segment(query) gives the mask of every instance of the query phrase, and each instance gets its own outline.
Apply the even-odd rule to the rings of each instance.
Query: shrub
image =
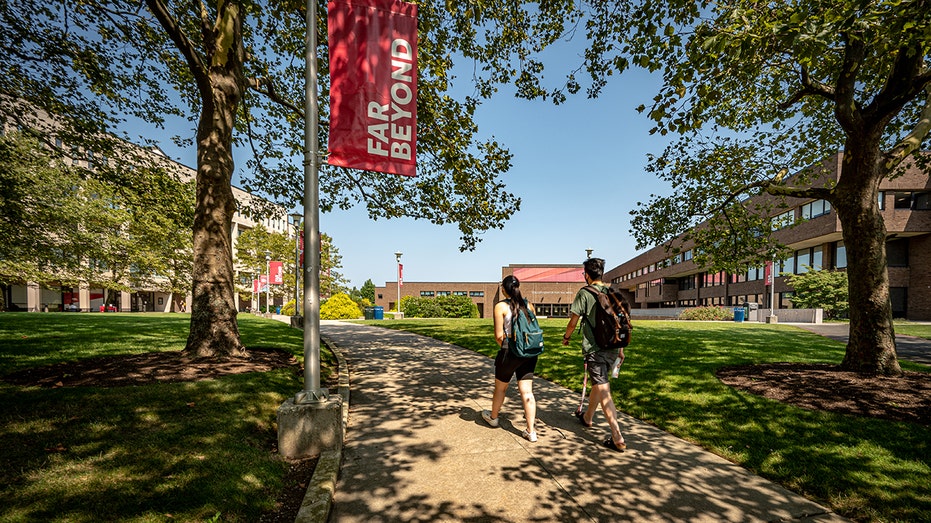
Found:
[[[281,311],[281,315],[291,316],[295,316],[295,301],[292,299],[282,306]]]
[[[679,316],[679,319],[684,320],[713,321],[733,320],[733,313],[732,309],[719,306],[702,306],[685,309]]]
[[[469,296],[439,296],[435,298],[408,297],[403,297],[401,302],[404,315],[411,318],[478,318],[478,308]]]
[[[790,299],[794,307],[801,308],[823,308],[825,319],[834,319],[847,317],[849,312],[848,297],[848,279],[845,271],[812,270],[809,266],[809,272],[802,274],[789,276],[788,283],[793,286],[795,291]]]
[[[358,306],[347,294],[341,293],[331,297],[324,303],[320,306],[320,318],[329,320],[338,319],[356,319],[363,316],[362,311]]]

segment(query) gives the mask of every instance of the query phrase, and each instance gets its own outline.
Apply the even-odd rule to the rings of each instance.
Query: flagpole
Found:
[[[317,47],[316,0],[307,0],[307,28],[305,58],[305,140],[303,213],[305,218],[304,237],[305,252],[304,261],[304,318],[303,322],[304,370],[305,390],[295,395],[295,403],[322,403],[328,399],[328,391],[320,387],[320,320],[319,316],[320,258],[319,211],[318,188],[318,129],[319,123],[317,99],[317,62],[316,57]]]

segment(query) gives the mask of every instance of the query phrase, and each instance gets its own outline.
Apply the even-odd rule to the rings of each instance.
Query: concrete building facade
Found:
[[[533,304],[538,315],[542,317],[568,317],[569,307],[578,289],[585,285],[581,265],[552,264],[548,265],[535,265],[513,264],[502,268],[501,278],[510,275],[517,277],[520,282],[520,289],[524,297]],[[430,298],[445,295],[460,296],[469,296],[476,305],[481,318],[492,318],[494,304],[502,299],[499,282],[414,282],[404,281],[400,287],[400,294],[402,298],[406,296]],[[399,291],[398,282],[394,281],[375,288],[375,305],[384,307],[386,311],[396,310]]]
[[[68,286],[56,281],[14,283],[3,290],[8,309],[22,311],[77,311],[176,312],[182,308],[190,310],[190,293],[182,297],[176,297],[169,293],[143,288],[135,289],[131,292],[109,291],[84,285]],[[252,289],[252,280],[264,271],[266,267],[245,267],[238,263],[235,248],[237,238],[244,232],[261,225],[271,232],[294,237],[294,226],[289,222],[286,209],[234,186],[233,191],[237,206],[232,221],[231,237],[234,248],[233,256],[235,276],[237,308],[243,310],[252,307],[252,303],[239,303],[240,291],[245,295]],[[148,148],[127,144],[138,154],[163,167],[185,181],[193,180],[196,176],[196,170],[171,159],[157,148]],[[72,151],[71,157],[63,159],[70,165],[91,169],[103,162],[114,164],[119,159],[95,158],[89,154],[85,154],[78,148],[70,148],[59,139],[53,138],[50,143],[54,142],[59,149]],[[55,124],[45,114],[36,114],[34,118],[34,129],[55,137]],[[273,210],[268,217],[256,219],[248,211],[256,199],[262,200],[261,207]],[[0,129],[1,133],[10,129]]]

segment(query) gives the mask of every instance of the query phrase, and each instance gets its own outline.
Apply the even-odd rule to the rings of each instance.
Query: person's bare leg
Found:
[[[611,431],[614,443],[619,446],[625,441],[619,427],[617,419],[617,411],[610,390],[610,383],[593,385],[593,399],[596,394]]]
[[[503,382],[495,378],[491,416],[492,419],[497,419],[501,408],[505,399],[506,392],[510,382]]]
[[[528,432],[535,432],[534,428],[535,422],[536,409],[535,398],[532,389],[532,379],[518,380],[518,387],[522,400]]]

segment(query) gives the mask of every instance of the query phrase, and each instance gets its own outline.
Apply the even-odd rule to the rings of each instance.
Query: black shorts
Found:
[[[609,383],[609,375],[610,369],[613,365],[615,360],[618,356],[618,351],[615,349],[606,349],[584,355],[584,360],[587,365],[588,372],[593,384],[602,384]]]
[[[506,347],[502,347],[499,351],[495,359],[495,378],[500,381],[509,383],[511,379],[516,373],[518,381],[532,379],[538,357],[524,358],[517,357],[510,353]]]

